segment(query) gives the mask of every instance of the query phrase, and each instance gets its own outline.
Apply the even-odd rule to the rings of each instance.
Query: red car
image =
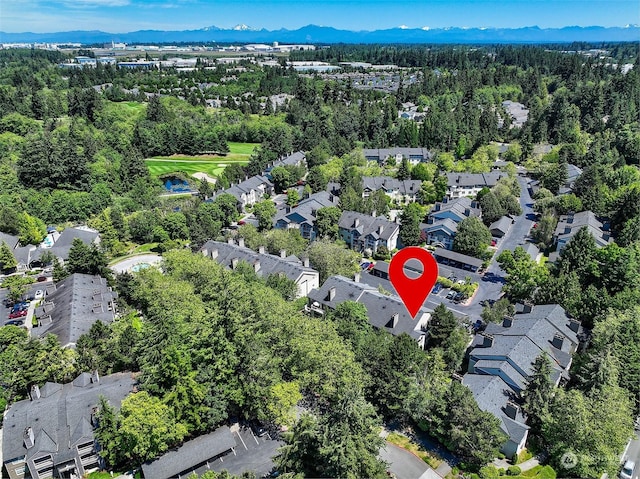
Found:
[[[21,311],[17,311],[13,313],[9,314],[9,319],[14,319],[26,316],[28,312],[28,310],[23,310]]]

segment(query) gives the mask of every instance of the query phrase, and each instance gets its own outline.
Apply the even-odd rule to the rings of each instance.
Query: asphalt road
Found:
[[[636,432],[635,438],[628,444],[627,448],[624,452],[622,458],[623,462],[630,459],[635,462],[636,468],[634,472],[633,479],[640,479],[640,428],[636,428],[635,434]]]
[[[380,458],[389,464],[388,470],[392,472],[398,479],[418,479],[430,468],[427,464],[416,456],[408,451],[388,442],[386,442],[384,447],[380,451]]]

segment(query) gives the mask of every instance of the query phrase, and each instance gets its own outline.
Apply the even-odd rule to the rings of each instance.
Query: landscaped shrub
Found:
[[[517,466],[513,465],[515,466],[509,466],[507,470],[507,475],[512,476],[516,476],[521,474],[521,468]]]
[[[537,479],[556,479],[557,475],[556,472],[551,466],[547,465],[542,468],[539,472],[537,477],[539,478]]]
[[[487,465],[489,466],[485,466],[480,469],[479,474],[482,479],[496,479],[500,476],[498,468],[492,465]]]

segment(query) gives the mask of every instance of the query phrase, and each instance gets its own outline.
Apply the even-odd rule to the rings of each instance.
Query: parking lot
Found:
[[[5,306],[5,301],[8,297],[8,290],[1,287],[0,292],[0,326],[6,325],[11,319],[9,318],[12,308]],[[36,282],[29,286],[24,296],[26,298],[35,298],[37,290],[41,290],[44,291],[47,285],[51,284],[51,277],[47,276],[47,282]],[[30,309],[34,309],[35,304],[32,304]],[[25,317],[15,319],[25,319]]]

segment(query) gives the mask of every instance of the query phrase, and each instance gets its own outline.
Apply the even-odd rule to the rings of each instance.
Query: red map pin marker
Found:
[[[438,277],[438,266],[433,256],[427,251],[419,247],[405,247],[398,252],[392,259],[389,266],[389,279],[400,297],[411,316],[415,319],[417,313],[435,284]],[[407,277],[404,271],[404,266],[406,262],[413,259],[422,263],[423,268],[423,272],[421,276],[415,279]]]

